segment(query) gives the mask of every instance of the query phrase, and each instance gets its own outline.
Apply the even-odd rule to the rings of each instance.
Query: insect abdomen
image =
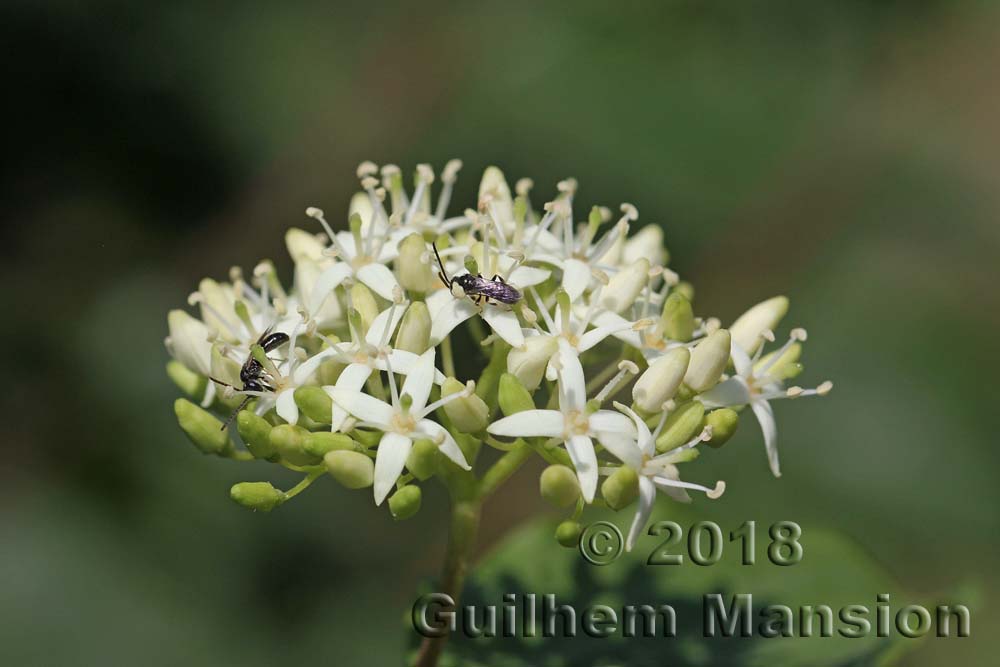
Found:
[[[519,301],[522,297],[521,293],[515,288],[505,283],[490,281],[484,281],[477,286],[477,292],[489,298],[502,303],[509,304],[513,304]]]

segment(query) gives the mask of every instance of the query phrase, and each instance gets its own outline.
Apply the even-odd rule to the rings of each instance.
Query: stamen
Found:
[[[515,185],[515,194],[522,197],[527,197],[530,191],[534,186],[533,180],[529,178],[520,178]]]
[[[420,413],[418,418],[422,418],[454,400],[471,396],[475,390],[475,381],[469,380],[464,390],[445,396],[425,407]]]
[[[354,257],[348,254],[340,243],[326,219],[322,210],[316,207],[310,207],[306,209],[306,215],[313,218],[319,222],[323,228],[329,240],[333,247],[342,259],[349,262]],[[360,252],[360,248],[356,249]]]
[[[671,411],[675,408],[676,404],[673,400],[667,400],[662,406],[662,413],[658,423],[652,434],[652,440],[655,442],[660,434]]]
[[[379,172],[376,164],[371,161],[364,161],[359,164],[356,172],[359,179],[371,176]]]
[[[628,360],[623,360],[618,365],[618,372],[604,387],[593,400],[601,405],[618,387],[628,375],[634,375],[638,374],[639,370],[638,366],[633,362]]]
[[[390,393],[393,406],[399,409],[401,405],[394,373],[391,365],[390,354],[386,353],[380,354],[384,359],[386,364],[388,379],[390,387]]]

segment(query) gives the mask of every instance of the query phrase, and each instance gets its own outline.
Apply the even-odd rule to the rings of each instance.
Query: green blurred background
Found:
[[[726,478],[731,490],[713,509],[731,523],[772,515],[840,530],[866,547],[913,595],[932,599],[967,585],[976,595],[971,639],[926,641],[905,664],[987,663],[995,652],[998,504],[996,444],[1000,249],[1000,26],[992,3],[884,2],[442,3],[242,3],[6,2],[0,10],[6,121],[0,127],[0,201],[3,205],[6,375],[0,497],[0,663],[33,665],[124,664],[396,664],[408,638],[404,617],[419,582],[436,573],[445,533],[441,491],[431,486],[422,513],[400,525],[364,498],[324,482],[273,514],[249,514],[226,499],[230,484],[247,479],[289,480],[263,464],[238,464],[197,455],[172,420],[174,389],[163,373],[166,310],[182,306],[199,279],[271,255],[288,274],[282,234],[289,225],[305,225],[306,205],[345,210],[361,159],[403,165],[464,159],[455,203],[471,204],[482,167],[498,163],[510,178],[533,176],[540,201],[566,175],[578,177],[583,204],[635,202],[642,222],[664,225],[674,268],[697,285],[696,310],[730,321],[745,307],[779,292],[793,300],[788,323],[809,328],[804,382],[835,381],[829,398],[777,405],[784,477],[770,478],[756,426],[750,421],[723,455],[699,464],[703,479]],[[537,476],[526,469],[485,512],[484,550],[525,517],[546,511],[537,496]]]

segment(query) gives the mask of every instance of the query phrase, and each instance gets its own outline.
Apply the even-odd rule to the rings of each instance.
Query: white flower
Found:
[[[322,210],[311,206],[305,213],[320,222],[332,244],[325,252],[333,252],[340,260],[322,272],[311,291],[310,302],[314,304],[319,303],[347,278],[351,277],[363,283],[379,295],[390,300],[398,284],[391,270],[385,265],[396,257],[396,245],[388,243],[388,228],[375,224],[359,225],[360,217],[352,217],[351,231],[335,233],[328,224]]]
[[[637,439],[628,441],[614,441],[605,444],[609,451],[638,474],[639,494],[638,507],[626,540],[626,550],[631,551],[638,536],[648,521],[655,499],[657,488],[680,502],[691,502],[686,490],[696,490],[705,492],[709,498],[716,499],[724,493],[726,486],[721,480],[712,488],[679,480],[676,464],[690,459],[693,454],[690,450],[701,442],[710,439],[711,431],[708,427],[692,440],[675,449],[660,455],[655,455],[655,442],[666,420],[668,412],[666,408],[655,431],[651,432],[643,420],[631,408],[615,402],[615,407],[631,416],[637,432]]]
[[[477,314],[481,315],[494,332],[515,348],[524,344],[524,335],[516,315],[509,306],[484,302],[477,307],[467,295],[457,296],[447,289],[441,289],[426,297],[426,303],[431,317],[432,325],[430,340],[431,345],[437,345],[458,325]],[[455,288],[461,290],[456,283]]]
[[[523,411],[499,420],[488,427],[487,431],[495,435],[514,437],[540,436],[559,439],[564,442],[577,473],[585,500],[590,503],[595,495],[598,478],[598,465],[593,443],[594,437],[610,449],[610,444],[618,440],[635,438],[635,429],[629,419],[615,411],[595,409],[587,405],[584,374],[578,358],[565,340],[561,340],[557,364],[559,375],[559,410],[536,409]]]
[[[736,371],[735,375],[723,381],[697,397],[706,407],[734,407],[749,404],[759,423],[764,437],[766,450],[771,471],[777,477],[781,475],[777,447],[777,426],[769,401],[782,398],[793,398],[812,395],[824,395],[832,389],[832,383],[828,381],[821,384],[816,388],[806,390],[799,387],[783,388],[784,373],[798,356],[797,341],[806,341],[806,331],[800,328],[792,330],[790,337],[783,347],[761,359],[761,346],[753,358],[733,339],[730,353]],[[773,333],[765,330],[762,334],[764,338],[774,341]]]
[[[376,316],[366,333],[362,333],[358,316],[349,317],[351,341],[330,344],[336,359],[347,365],[336,380],[335,387],[343,390],[360,391],[374,371],[391,371],[408,375],[418,363],[419,357],[414,353],[390,347],[388,342],[406,311],[406,303],[401,300],[401,293],[396,293],[400,299]],[[331,431],[337,431],[344,425],[349,413],[335,401],[332,410]],[[443,374],[435,371],[435,380],[438,384],[444,380]],[[333,387],[324,387],[331,396]]]
[[[361,421],[360,426],[372,427],[384,432],[377,450],[374,478],[374,496],[376,504],[381,504],[402,472],[415,438],[427,438],[437,442],[441,452],[465,470],[471,469],[462,452],[449,432],[439,424],[427,418],[429,414],[449,401],[468,395],[465,391],[452,394],[430,405],[427,402],[435,376],[434,357],[436,352],[432,348],[419,357],[398,393],[392,369],[388,372],[392,400],[390,404],[357,390],[343,387],[325,387],[336,404]]]

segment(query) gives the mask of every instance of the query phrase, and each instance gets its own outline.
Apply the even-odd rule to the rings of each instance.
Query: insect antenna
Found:
[[[450,290],[452,286],[452,282],[446,275],[445,268],[442,261],[435,243],[432,242],[432,246],[436,258],[440,268],[438,274],[443,283],[447,286]]]
[[[235,390],[239,391],[240,389],[230,384],[209,375],[209,380],[215,383],[223,386],[232,388]]]
[[[231,424],[234,419],[243,408],[251,401],[253,397],[248,395],[244,399],[223,424],[219,431],[224,431]]]

